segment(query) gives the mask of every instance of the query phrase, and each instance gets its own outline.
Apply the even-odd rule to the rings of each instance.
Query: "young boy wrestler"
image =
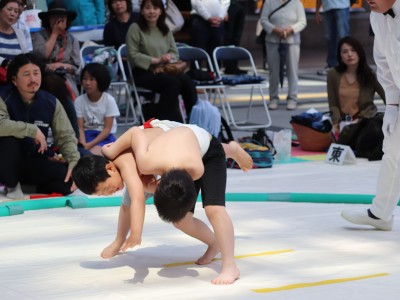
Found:
[[[135,236],[141,236],[141,231],[143,224],[136,225],[130,224],[131,220],[130,215],[135,213],[135,207],[139,207],[140,210],[145,209],[139,204],[144,203],[143,189],[150,192],[154,192],[156,184],[154,176],[139,175],[137,170],[135,161],[131,152],[127,151],[116,157],[113,161],[109,161],[103,157],[93,156],[89,156],[81,159],[78,164],[73,173],[73,179],[77,186],[84,192],[88,194],[108,195],[123,188],[123,184],[122,177],[127,184],[129,193],[125,193],[123,201],[121,205],[119,218],[117,235],[114,241],[107,247],[103,251],[101,255],[104,258],[109,258],[115,255],[120,251],[124,251],[130,247],[140,243],[140,240],[135,242]],[[244,171],[250,169],[252,165],[252,161],[249,155],[235,142],[223,145],[226,155],[237,161]],[[218,252],[211,241],[207,243],[211,245],[205,255],[196,262],[200,264],[204,264],[209,263]],[[149,142],[156,136],[162,134],[162,130],[155,128],[144,130]],[[129,131],[119,138],[130,146],[131,132]],[[155,127],[160,127],[167,130],[163,122],[171,123],[172,122],[154,120],[151,124]],[[215,239],[211,231],[212,237],[202,241],[206,242],[211,240],[215,243]],[[134,205],[129,209],[130,201],[129,194],[133,200]],[[128,183],[130,177],[136,178],[135,182]],[[133,173],[127,177],[124,175],[127,171]],[[125,238],[131,229],[131,236],[127,239]],[[204,223],[205,231],[210,230]],[[131,168],[133,164],[136,168]],[[223,186],[225,192],[225,183]]]
[[[124,182],[127,189],[124,194],[124,198],[120,208],[118,223],[117,234],[115,240],[101,252],[101,257],[106,258],[110,258],[116,255],[120,251],[124,251],[128,249],[127,244],[132,245],[131,241],[136,241],[133,245],[140,245],[143,225],[143,220],[136,219],[131,219],[132,212],[137,210],[141,211],[145,209],[145,196],[144,192],[154,192],[156,182],[154,176],[143,175],[138,172],[132,150],[124,151],[111,161],[102,156],[92,155],[81,157],[72,173],[72,179],[75,184],[83,193],[91,195],[110,195],[124,188]],[[159,128],[147,129],[145,133],[149,141],[158,135],[163,133],[163,130]],[[129,232],[132,234],[127,238]]]
[[[171,129],[149,142],[144,131],[138,128],[132,128],[114,143],[108,145],[103,148],[104,155],[112,159],[130,145],[134,153],[138,169],[143,174],[154,174],[163,175],[155,191],[154,198],[155,205],[160,216],[163,220],[173,223],[175,227],[189,235],[207,244],[208,248],[202,257],[197,260],[197,264],[208,264],[220,251],[222,258],[222,269],[219,275],[211,281],[215,284],[232,284],[239,276],[239,271],[234,260],[234,232],[231,220],[225,208],[226,166],[224,149],[220,142],[203,129],[194,125],[179,124],[181,125]],[[206,214],[214,230],[214,233],[201,221],[193,217],[195,202],[200,188],[202,192],[202,199]],[[131,210],[133,219],[143,220],[144,210]],[[127,247],[137,246],[137,241],[128,241]]]

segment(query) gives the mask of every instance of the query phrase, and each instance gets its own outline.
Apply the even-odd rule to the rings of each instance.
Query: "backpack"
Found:
[[[117,80],[118,74],[118,54],[114,47],[103,47],[105,48],[100,48],[95,50],[91,59],[91,62],[95,63],[99,63],[104,65],[107,67],[111,80],[112,81],[113,81]],[[85,62],[86,60],[88,58],[85,58]]]
[[[272,141],[268,136],[264,130],[260,128],[261,129],[259,129],[253,133],[252,138],[252,140],[256,141],[261,145],[268,147],[272,154],[275,155],[277,152],[274,145]]]
[[[253,168],[271,168],[273,164],[274,160],[274,155],[268,147],[260,145],[255,141],[251,142],[241,142],[239,138],[239,143],[242,148],[250,155],[253,160]],[[228,159],[227,166],[231,168],[239,168],[238,164],[232,159]]]
[[[260,128],[256,131],[250,136],[239,138],[238,141],[241,147],[252,157],[253,161],[253,168],[271,168],[273,164],[276,150],[273,143],[264,130]],[[231,159],[228,159],[228,167],[233,168],[239,168],[236,162]]]

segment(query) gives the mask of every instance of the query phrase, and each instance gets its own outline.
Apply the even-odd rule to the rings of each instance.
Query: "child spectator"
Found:
[[[79,130],[79,142],[83,145],[85,149],[89,150],[94,154],[101,155],[101,146],[116,140],[114,136],[117,130],[116,118],[120,115],[119,109],[113,96],[106,92],[110,85],[111,79],[107,69],[104,65],[96,63],[90,63],[85,66],[81,74],[81,83],[86,93],[78,97],[75,102],[75,108],[77,113]]]

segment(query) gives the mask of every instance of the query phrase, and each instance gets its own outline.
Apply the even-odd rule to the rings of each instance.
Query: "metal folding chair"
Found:
[[[81,64],[80,68],[82,71],[82,69],[85,65],[88,62],[86,61],[91,61],[93,57],[93,55],[95,51],[96,50],[104,47],[104,45],[91,45],[83,47],[80,50],[80,54]],[[89,57],[89,60],[88,59]]]
[[[215,73],[213,65],[210,57],[206,51],[200,48],[196,47],[184,46],[186,47],[178,47],[179,59],[188,62],[192,68],[200,71],[209,72],[215,76]],[[217,97],[222,106],[222,101],[223,85],[221,81],[216,81],[208,83],[202,83],[200,82],[196,83],[196,89],[203,91],[208,101],[212,98],[214,104]]]
[[[241,83],[233,85],[224,84],[224,94],[223,108],[227,119],[233,127],[239,130],[251,130],[270,127],[272,123],[263,89],[268,87],[266,81],[261,82],[253,83]],[[222,73],[220,65],[224,63],[224,61],[238,61],[241,65],[241,67],[247,68],[250,72],[249,76],[258,76],[257,70],[254,63],[251,53],[245,48],[233,46],[222,46],[214,49],[213,54],[213,59],[216,70],[217,77],[222,80],[224,75]],[[244,120],[237,121],[232,111],[231,100],[232,96],[242,90],[249,91],[250,97],[248,101],[246,117]],[[261,113],[263,114],[262,119],[266,121],[261,124],[255,124],[251,122],[253,112]],[[263,109],[260,110],[259,106],[253,108],[253,97],[254,91],[258,91]]]
[[[122,80],[128,83],[130,91],[128,95],[133,96],[133,100],[136,104],[136,113],[138,114],[141,121],[143,123],[145,122],[145,118],[143,112],[142,106],[145,102],[145,101],[157,103],[159,100],[160,95],[159,94],[145,88],[137,86],[134,80],[132,68],[127,58],[126,49],[126,44],[122,44],[118,50],[118,54],[119,68],[121,71]],[[183,101],[181,98],[179,107],[183,122],[185,123],[185,115],[183,107]],[[151,99],[147,99],[146,96],[151,95]],[[134,111],[134,106],[132,102],[132,108]],[[127,75],[127,74],[129,74],[129,79]]]

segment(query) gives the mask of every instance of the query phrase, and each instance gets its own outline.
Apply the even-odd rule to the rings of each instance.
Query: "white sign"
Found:
[[[352,164],[356,163],[356,158],[352,150],[349,146],[345,145],[338,144],[332,143],[328,151],[325,162],[332,164],[339,165],[348,164]]]
[[[39,12],[41,12],[41,10],[35,9],[31,10],[27,10],[23,11],[20,17],[21,18],[25,21],[26,25],[30,28],[41,28],[41,20],[38,16]]]

